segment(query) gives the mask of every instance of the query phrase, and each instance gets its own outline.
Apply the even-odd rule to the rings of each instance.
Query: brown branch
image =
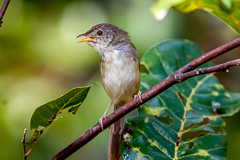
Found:
[[[23,137],[21,141],[23,145],[23,160],[27,160],[26,149],[26,142],[25,144],[26,140],[26,136],[27,130],[25,127],[23,134]]]
[[[240,37],[235,39],[234,40],[227,43],[218,47],[218,48],[212,50],[208,52],[187,64],[179,69],[177,72],[179,73],[183,72],[182,73],[189,71],[190,71],[203,64],[223,54],[239,46],[240,41]]]
[[[209,67],[197,69],[193,71],[191,71],[184,73],[175,74],[175,79],[179,81],[180,82],[181,82],[192,77],[205,74],[216,72],[229,72],[229,68],[235,66],[239,66],[240,64],[240,59],[236,59],[236,60],[229,61],[221,64]]]
[[[0,11],[0,28],[3,22],[2,20],[6,10],[9,4],[10,0],[5,0],[3,5],[2,6],[1,10]]]
[[[175,84],[192,77],[202,74],[211,73],[211,72],[228,71],[228,68],[234,66],[239,65],[239,59],[222,64],[211,67],[205,68],[204,67],[202,71],[198,69],[199,70],[192,71],[192,70],[201,65],[220,55],[225,53],[239,46],[240,46],[240,37],[234,40],[215,49],[194,60],[182,67],[177,71],[153,87],[142,94],[142,104],[148,101],[164,91]],[[101,125],[98,123],[93,126],[93,127],[89,129],[80,137],[61,151],[55,155],[52,159],[53,160],[65,159],[83,146],[95,137],[102,132]],[[113,113],[107,117],[103,121],[103,128],[105,129],[125,115],[138,107],[141,103],[138,98],[129,102],[118,109]],[[193,72],[187,72],[191,71]]]
[[[31,147],[27,152],[26,147],[26,140],[27,128],[25,128],[23,133],[23,137],[21,141],[23,146],[23,160],[27,160],[27,156],[31,153],[34,147],[34,143],[31,144]]]

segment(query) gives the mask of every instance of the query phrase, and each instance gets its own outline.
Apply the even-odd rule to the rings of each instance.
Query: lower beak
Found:
[[[90,42],[93,41],[94,38],[86,35],[84,34],[80,34],[82,35],[79,35],[75,38],[84,37],[88,37],[90,39],[84,39],[77,42],[78,43],[86,42]]]

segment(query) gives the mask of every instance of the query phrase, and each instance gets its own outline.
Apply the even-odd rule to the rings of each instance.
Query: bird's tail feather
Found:
[[[121,156],[120,150],[122,137],[122,133],[124,129],[124,125],[125,117],[122,118],[113,124],[110,128],[109,144],[108,153],[108,160],[120,160],[122,159]]]

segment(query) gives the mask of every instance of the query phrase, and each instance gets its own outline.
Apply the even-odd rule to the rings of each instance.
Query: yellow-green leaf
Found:
[[[238,0],[169,0],[159,0],[153,5],[152,10],[152,12],[156,19],[162,20],[160,19],[158,14],[161,13],[167,13],[171,6],[172,7],[176,10],[182,13],[188,13],[197,9],[201,9],[209,12],[213,14],[222,20],[229,25],[236,31],[240,34],[240,1]]]

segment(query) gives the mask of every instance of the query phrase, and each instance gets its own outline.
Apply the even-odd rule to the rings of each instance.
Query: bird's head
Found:
[[[85,37],[87,38],[79,41],[77,42],[79,43],[86,42],[90,45],[96,50],[100,53],[105,51],[106,49],[110,49],[113,47],[115,47],[122,43],[129,42],[129,37],[127,32],[111,24],[106,23],[102,23],[94,26],[88,31],[86,33],[78,35],[77,38],[81,37]]]

